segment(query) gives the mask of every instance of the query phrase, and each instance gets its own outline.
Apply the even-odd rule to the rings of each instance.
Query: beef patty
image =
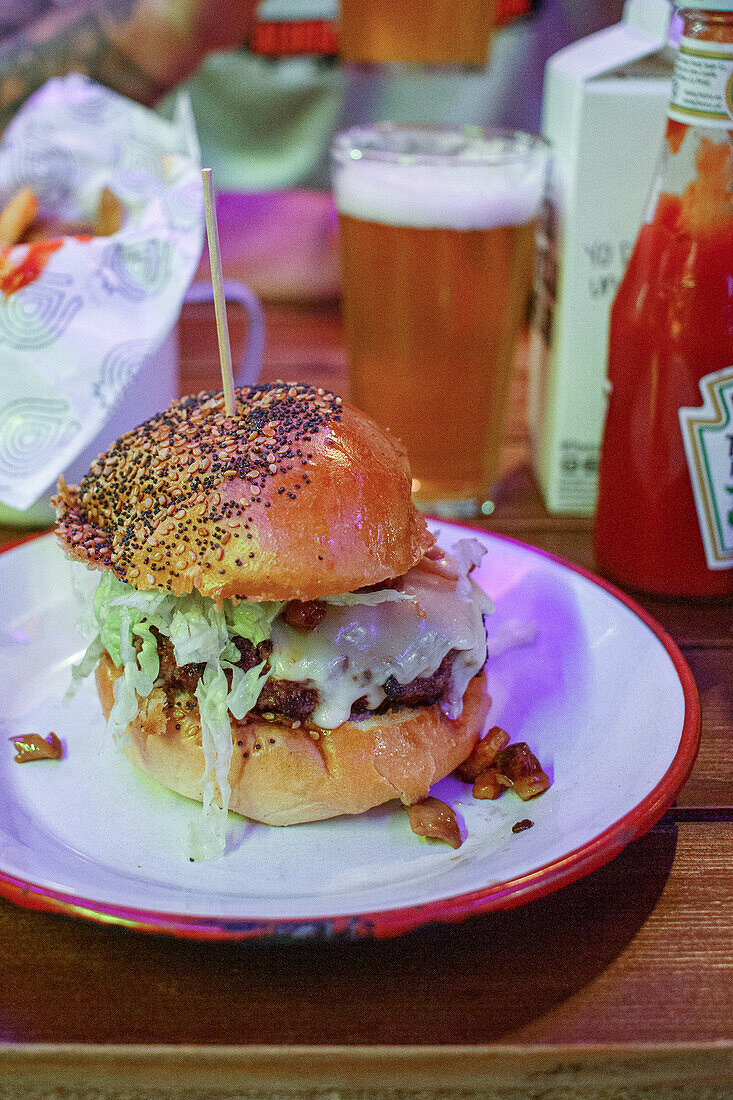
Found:
[[[366,698],[362,697],[353,704],[350,718],[354,720],[404,707],[430,706],[441,701],[449,686],[452,667],[457,651],[452,650],[444,658],[436,672],[428,677],[419,677],[404,686],[392,675],[384,685],[386,699],[374,710],[369,710]],[[318,690],[294,681],[269,679],[265,684],[253,709],[257,715],[307,723],[320,702]],[[160,669],[159,676],[171,700],[176,691],[182,690],[193,693],[205,669],[205,663],[192,663],[182,666],[176,664],[172,642],[152,628],[157,640]],[[246,671],[264,662],[268,667],[272,646],[268,640],[256,646],[250,641],[234,636],[233,641],[241,655],[237,665]]]

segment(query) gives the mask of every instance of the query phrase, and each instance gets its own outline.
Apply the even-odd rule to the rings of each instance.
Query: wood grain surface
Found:
[[[489,1047],[257,1047],[189,1047],[45,1048],[30,1045],[7,1052],[0,1087],[0,1100],[132,1100],[164,1100],[185,1095],[186,1100],[386,1100],[586,1100],[590,1097],[652,1100],[725,1100],[730,1095],[719,1086],[730,1071],[730,1052],[715,1045],[655,1045],[636,1050],[598,1044],[576,1047],[570,1055],[567,1048],[496,1045]]]
[[[680,645],[698,685],[702,708],[703,744],[694,770],[675,807],[645,836],[629,845],[614,861],[555,894],[510,912],[475,917],[455,925],[433,925],[388,941],[205,943],[183,942],[26,910],[0,900],[0,1067],[0,1100],[10,1097],[262,1096],[355,1097],[674,1097],[719,1100],[733,1095],[733,1041],[731,868],[733,864],[733,608],[730,603],[697,604],[641,600]],[[484,524],[593,569],[591,521],[547,514],[532,476],[524,420],[525,367],[519,354],[495,513]],[[346,394],[348,387],[338,306],[325,304],[269,306],[263,378],[305,379]],[[217,387],[213,313],[204,306],[187,308],[180,326],[182,390]],[[234,358],[242,338],[241,320],[231,319]],[[0,542],[17,536],[17,531],[3,529]]]

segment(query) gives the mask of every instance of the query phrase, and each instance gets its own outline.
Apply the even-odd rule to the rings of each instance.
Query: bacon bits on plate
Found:
[[[462,842],[460,830],[455,813],[452,808],[437,798],[430,796],[425,799],[407,807],[409,815],[411,829],[416,835],[444,841],[454,848],[460,847]]]
[[[43,738],[40,734],[34,733],[9,738],[16,748],[15,762],[24,763],[36,760],[51,759],[61,759],[63,751],[61,741],[54,732],[50,732],[47,738]]]

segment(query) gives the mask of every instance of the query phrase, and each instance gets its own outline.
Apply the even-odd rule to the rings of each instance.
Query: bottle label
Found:
[[[701,407],[684,407],[679,409],[679,418],[701,534],[709,569],[733,568],[733,366],[722,370],[706,375],[699,382],[703,403]]]
[[[728,129],[733,125],[733,43],[720,43],[682,37],[675,65],[668,115],[670,119],[686,124]]]

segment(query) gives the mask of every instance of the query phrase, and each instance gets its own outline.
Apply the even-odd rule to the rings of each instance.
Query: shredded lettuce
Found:
[[[190,823],[188,834],[188,848],[191,858],[198,860],[212,859],[224,853],[225,845],[226,814],[231,793],[228,777],[233,749],[229,713],[239,720],[253,708],[268,676],[264,662],[246,672],[224,659],[208,663],[197,685],[195,693],[197,698],[201,723],[205,767],[202,779],[203,818]],[[231,669],[232,685],[229,690],[225,669]],[[214,801],[217,786],[220,792],[221,806]]]
[[[169,621],[163,625],[162,633],[166,633],[173,645],[176,663],[180,666],[195,662],[203,662],[216,666],[229,640],[224,613],[211,600],[206,605],[198,595],[188,595],[180,598]]]
[[[157,642],[153,629],[170,640],[177,665],[204,664],[204,669],[195,690],[201,722],[204,766],[201,782],[204,808],[203,818],[189,829],[189,853],[195,858],[211,858],[224,852],[226,815],[231,791],[228,780],[232,754],[230,715],[239,721],[254,707],[270,672],[264,662],[246,671],[237,666],[241,654],[233,638],[243,638],[256,645],[270,637],[273,623],[286,605],[279,601],[256,602],[224,600],[220,606],[195,592],[178,597],[160,590],[141,592],[109,573],[103,575],[96,590],[93,609],[97,632],[81,661],[72,672],[72,687],[95,669],[104,649],[122,673],[113,684],[113,704],[107,727],[117,740],[138,712],[139,699],[149,697],[160,673]],[[325,598],[324,602],[336,606],[374,605],[414,598],[404,593],[387,588],[373,592],[341,594]]]
[[[369,592],[356,592],[339,594],[321,598],[321,602],[335,606],[355,606],[360,605],[375,606],[381,603],[415,599],[414,596],[394,589],[386,588]]]
[[[69,703],[78,690],[82,681],[94,671],[99,663],[104,649],[100,635],[97,633],[87,647],[85,652],[80,661],[71,668],[71,681],[64,697],[64,702]]]
[[[72,671],[72,689],[95,669],[104,649],[122,673],[113,684],[113,704],[107,728],[117,740],[138,712],[139,699],[149,696],[160,673],[158,650],[153,628],[170,640],[178,666],[196,662],[206,666],[195,690],[201,721],[204,762],[202,781],[204,819],[189,831],[189,852],[197,858],[212,858],[224,851],[226,814],[230,795],[228,776],[232,754],[230,715],[240,720],[254,707],[269,673],[264,662],[246,672],[237,666],[241,654],[232,639],[240,636],[256,645],[269,637],[273,621],[285,606],[283,602],[237,603],[226,599],[219,608],[213,601],[194,593],[180,597],[161,591],[141,592],[107,572],[100,581],[94,599],[94,619],[98,631],[77,666]]]
[[[232,670],[232,685],[227,700],[228,709],[235,719],[240,720],[254,707],[268,677],[264,662],[246,671],[233,665]]]
[[[255,645],[269,638],[273,621],[285,606],[284,602],[271,601],[257,602],[248,602],[244,601],[237,603],[226,600],[224,604],[224,611],[228,627],[231,635],[247,638]]]
[[[107,572],[100,581],[94,600],[94,613],[102,645],[117,666],[135,658],[131,649],[134,633],[143,638],[149,636],[154,644],[150,628],[155,627],[160,634],[170,639],[178,664],[217,662],[220,657],[237,661],[239,654],[230,639],[236,635],[257,644],[269,636],[272,622],[285,605],[281,602],[271,601],[255,604],[237,604],[226,599],[220,608],[211,600],[195,592],[181,597],[159,591],[141,592]]]
[[[231,728],[227,710],[228,683],[222,666],[211,663],[207,665],[197,685],[196,692],[201,722],[202,742],[205,765],[202,782],[203,807],[205,816],[217,815],[213,802],[217,785],[220,791],[222,818],[228,806],[231,790],[228,780],[228,776],[232,753]],[[219,835],[221,851],[212,851],[211,856],[223,853],[223,829]]]
[[[146,619],[150,621],[167,602],[172,608],[175,597],[160,592],[139,592],[110,573],[105,573],[100,581],[94,600],[94,615],[99,629],[102,644],[116,665],[123,664],[122,651],[131,640],[131,633],[134,626]]]

